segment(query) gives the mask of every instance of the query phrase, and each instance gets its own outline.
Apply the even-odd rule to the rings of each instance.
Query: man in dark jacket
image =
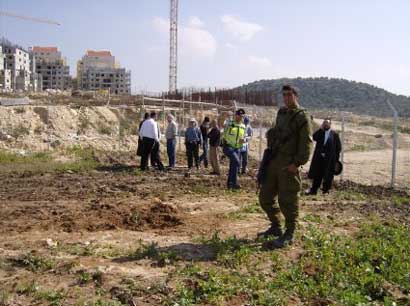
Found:
[[[211,129],[209,133],[208,134],[210,149],[210,161],[213,171],[210,173],[213,175],[220,175],[220,168],[218,156],[218,151],[220,144],[220,131],[218,127],[217,119],[213,119],[211,123]]]
[[[316,131],[313,135],[313,140],[316,141],[316,145],[309,172],[308,177],[313,180],[312,186],[306,195],[315,195],[322,184],[323,180],[323,187],[322,189],[323,193],[328,193],[331,188],[334,176],[335,166],[336,162],[339,160],[341,149],[341,144],[339,136],[336,132],[331,129],[331,119],[327,117],[323,122],[319,130]]]
[[[207,168],[208,166],[208,148],[209,150],[208,141],[208,135],[210,127],[210,119],[209,117],[205,117],[203,122],[200,127],[200,129],[202,136],[202,146],[203,152],[200,157],[199,162],[200,160],[200,164],[203,160],[204,164],[204,167]]]

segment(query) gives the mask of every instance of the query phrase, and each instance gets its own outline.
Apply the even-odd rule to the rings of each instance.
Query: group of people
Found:
[[[268,161],[263,164],[265,176],[259,183],[259,202],[271,223],[265,231],[258,233],[258,237],[275,238],[270,240],[266,240],[264,246],[268,248],[281,248],[292,243],[299,213],[299,199],[302,188],[302,183],[300,175],[300,168],[307,163],[310,157],[314,140],[316,145],[308,175],[312,182],[312,186],[305,194],[309,196],[317,194],[321,185],[323,194],[328,193],[332,185],[336,165],[340,159],[341,145],[338,134],[331,129],[331,118],[325,119],[319,129],[312,136],[312,118],[298,103],[299,91],[289,84],[282,87],[284,106],[278,110],[275,124],[267,133],[267,150],[270,154]],[[249,149],[249,142],[252,136],[252,130],[249,119],[242,108],[235,111],[234,118],[229,118],[224,122],[223,131],[219,129],[217,120],[205,117],[199,128],[195,119],[191,119],[185,133],[185,141],[187,161],[189,170],[193,167],[199,168],[201,163],[208,168],[208,156],[212,169],[212,174],[221,175],[218,152],[221,146],[223,152],[229,159],[229,169],[227,177],[227,188],[235,190],[242,188],[238,182],[238,174],[246,173]],[[160,170],[164,168],[159,156],[159,148],[160,132],[155,113],[147,114],[140,128],[141,158],[141,170],[147,170],[148,156],[151,155],[151,164]],[[169,167],[175,167],[176,140],[178,128],[172,115],[168,115],[168,124],[166,132]],[[280,214],[284,215],[285,221],[284,228],[281,227]],[[198,155],[201,147],[203,153]]]
[[[231,160],[235,173],[235,177],[239,174],[245,174],[247,171],[249,143],[253,133],[250,125],[250,121],[249,117],[244,117],[245,113],[243,109],[239,109],[236,113],[241,122],[239,125],[229,118],[225,121],[222,135],[216,118],[212,120],[206,116],[199,127],[195,118],[190,118],[185,134],[185,144],[187,161],[187,165],[189,170],[193,168],[199,169],[202,164],[204,168],[208,168],[210,163],[212,170],[209,174],[216,175],[220,175],[219,151],[222,146],[224,152]],[[160,147],[161,133],[159,125],[156,119],[156,113],[153,112],[144,114],[144,119],[140,122],[137,155],[141,156],[140,170],[144,171],[148,169],[148,163],[150,159],[152,167],[162,171],[166,169],[160,158]],[[178,126],[173,115],[168,113],[167,118],[168,122],[165,133],[167,154],[169,163],[168,170],[176,167],[176,150],[178,131]],[[239,187],[232,173],[228,180],[228,188],[238,189]],[[241,134],[234,137],[241,142],[234,143],[232,135],[238,132]],[[200,156],[200,149],[203,150]],[[235,128],[240,127],[240,131]]]

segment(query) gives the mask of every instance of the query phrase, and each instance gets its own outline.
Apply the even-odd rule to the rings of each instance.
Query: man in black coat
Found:
[[[323,187],[322,189],[323,193],[328,193],[331,188],[334,176],[335,166],[336,162],[339,160],[341,149],[341,144],[339,136],[336,132],[331,129],[331,119],[328,118],[323,121],[321,128],[313,134],[313,139],[316,143],[315,149],[309,171],[308,177],[313,180],[312,186],[306,195],[315,195],[322,184],[323,180]]]

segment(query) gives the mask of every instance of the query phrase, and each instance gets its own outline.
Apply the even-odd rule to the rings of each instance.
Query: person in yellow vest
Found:
[[[230,189],[236,190],[241,188],[237,181],[237,178],[240,165],[240,150],[243,145],[245,137],[245,132],[246,128],[243,123],[243,119],[246,112],[242,109],[238,109],[235,113],[235,119],[228,124],[224,129],[223,138],[223,152],[230,159],[228,178],[227,184],[227,188]]]

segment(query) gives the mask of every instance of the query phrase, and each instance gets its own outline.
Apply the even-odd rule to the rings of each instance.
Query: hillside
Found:
[[[332,78],[323,77],[319,78],[292,78],[294,79],[285,78],[269,80],[259,80],[239,87],[238,89],[242,91],[261,91],[272,90],[275,94],[275,101],[281,101],[280,92],[281,86],[285,84],[292,84],[301,90],[300,102],[304,107],[316,109],[338,109],[360,114],[385,117],[391,116],[391,111],[385,101],[389,99],[393,105],[397,108],[401,117],[410,117],[410,98],[402,95],[395,95],[383,89],[364,83]]]

